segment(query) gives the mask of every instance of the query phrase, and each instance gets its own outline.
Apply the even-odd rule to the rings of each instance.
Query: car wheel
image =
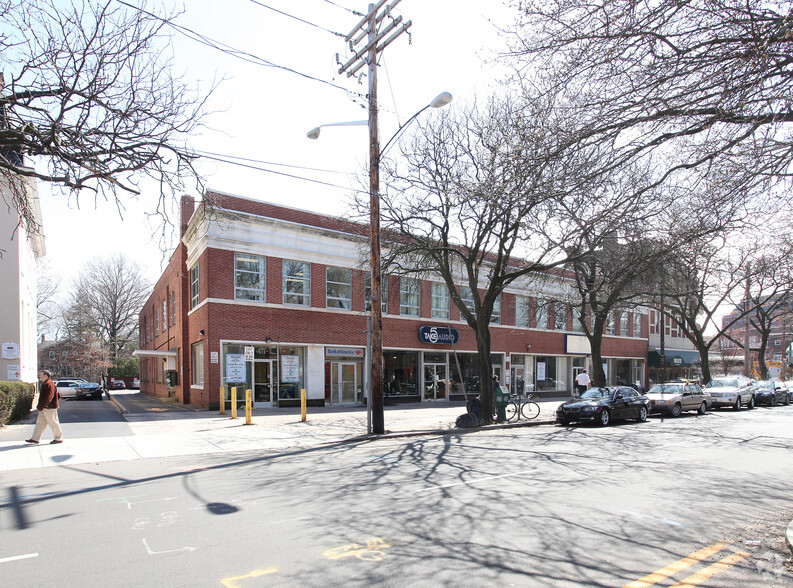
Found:
[[[697,412],[698,412],[699,415],[703,415],[705,414],[707,410],[707,406],[705,402],[702,402]]]
[[[603,409],[599,414],[598,416],[599,420],[599,424],[602,426],[607,426],[610,422],[610,413],[608,409]]]
[[[570,424],[570,420],[566,419],[557,419],[557,423],[563,426],[567,426]]]
[[[736,400],[735,404],[733,406],[734,410],[738,411],[739,410],[741,409],[741,399],[739,396]]]
[[[676,418],[680,416],[682,412],[682,408],[680,404],[676,404],[672,407],[671,412],[671,416]]]
[[[645,406],[641,406],[639,410],[639,413],[637,419],[638,422],[646,422],[648,417],[648,412],[646,407]]]
[[[753,396],[752,396],[748,404],[747,405],[747,409],[752,410],[755,406],[755,400]]]

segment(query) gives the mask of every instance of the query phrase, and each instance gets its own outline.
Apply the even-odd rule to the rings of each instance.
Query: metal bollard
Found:
[[[236,387],[231,387],[231,419],[237,419],[237,400]]]
[[[224,415],[225,413],[225,387],[221,384],[219,393],[220,401],[220,413],[218,414]]]
[[[307,394],[305,389],[301,389],[301,421],[306,423],[307,401],[307,397],[306,399]]]
[[[246,393],[245,408],[246,416],[246,420],[245,424],[250,426],[251,422],[251,413],[252,409],[251,404],[251,390],[247,388]]]

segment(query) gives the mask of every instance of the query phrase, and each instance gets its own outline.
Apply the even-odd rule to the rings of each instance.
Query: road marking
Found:
[[[28,554],[21,555],[8,557],[0,559],[0,564],[14,561],[38,557],[40,553],[32,553]]]
[[[702,570],[686,578],[680,582],[669,588],[689,588],[697,586],[712,577],[728,569],[751,555],[744,552],[735,552],[730,555]]]
[[[698,551],[640,579],[626,585],[622,588],[646,588],[679,572],[719,552],[733,542],[729,541],[721,541]]]
[[[190,547],[188,546],[180,548],[170,550],[158,551],[152,551],[147,542],[145,538],[142,541],[149,555],[155,555],[159,554],[172,553],[186,551],[195,551],[198,547]]]
[[[385,554],[384,549],[392,546],[393,544],[387,543],[385,539],[381,538],[368,539],[366,545],[350,544],[326,550],[323,554],[329,559],[336,560],[348,557],[354,557],[366,561],[381,561]]]
[[[237,580],[241,580],[251,578],[256,578],[268,574],[277,573],[277,569],[273,568],[268,568],[270,569],[255,570],[245,575],[234,577],[226,578],[221,580],[221,583],[228,588],[238,588],[236,582]]]
[[[529,473],[533,473],[538,470],[534,467],[533,469],[525,470],[499,475],[490,476],[482,478],[473,479],[468,481],[456,482],[443,485],[433,486],[416,490],[419,492],[444,489],[461,485],[468,485],[475,484],[480,482],[493,480],[501,478],[523,475]]]

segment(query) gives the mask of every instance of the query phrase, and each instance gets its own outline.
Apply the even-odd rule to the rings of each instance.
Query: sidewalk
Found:
[[[334,407],[308,408],[306,422],[301,422],[300,408],[254,409],[251,426],[245,425],[245,412],[240,410],[236,420],[216,412],[183,408],[166,412],[156,412],[165,404],[154,397],[143,397],[152,405],[151,412],[123,415],[132,434],[116,437],[75,438],[68,435],[68,424],[65,428],[65,443],[58,445],[43,444],[32,446],[24,443],[35,419],[35,412],[23,421],[0,430],[0,471],[4,471],[74,464],[247,451],[279,451],[310,448],[328,444],[360,441],[369,439],[440,435],[451,432],[464,433],[482,429],[456,429],[455,419],[466,411],[463,402],[411,404],[386,406],[384,415],[386,435],[367,436],[367,413],[365,407]],[[552,423],[559,400],[540,401],[541,413],[537,419],[489,426],[484,428],[518,427]],[[124,413],[124,395],[110,395],[113,403]]]

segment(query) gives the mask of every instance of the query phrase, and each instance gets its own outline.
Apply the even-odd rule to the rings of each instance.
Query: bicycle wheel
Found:
[[[519,418],[520,412],[520,407],[513,401],[511,401],[506,405],[505,410],[507,421],[515,420]]]
[[[522,405],[521,409],[521,413],[523,417],[530,420],[535,418],[539,415],[540,411],[540,407],[537,403],[532,401],[528,401]]]

